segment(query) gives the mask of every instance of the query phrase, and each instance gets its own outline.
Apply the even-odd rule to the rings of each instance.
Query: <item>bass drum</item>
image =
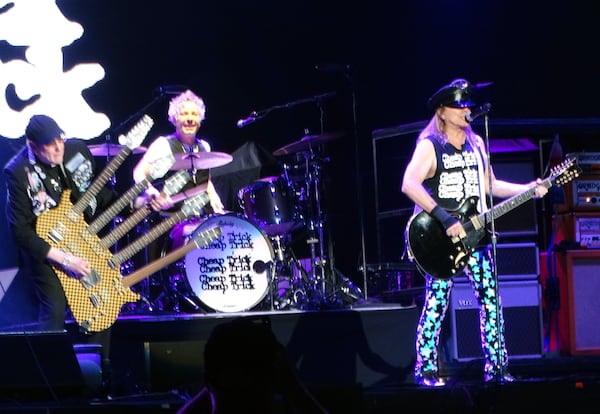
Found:
[[[270,282],[270,274],[268,270],[274,258],[273,246],[265,234],[252,223],[234,214],[211,216],[200,224],[194,232],[201,232],[217,225],[221,228],[221,236],[208,246],[190,251],[185,258],[185,272],[190,286],[201,302],[208,307],[218,312],[240,312],[250,310],[261,302],[269,292]]]

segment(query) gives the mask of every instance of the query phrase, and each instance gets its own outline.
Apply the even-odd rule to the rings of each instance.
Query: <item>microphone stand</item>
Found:
[[[315,154],[311,145],[310,150],[310,160],[306,159],[307,189],[314,204],[314,210],[311,209],[309,220],[310,223],[309,228],[311,235],[308,241],[311,251],[311,271],[314,281],[318,282],[318,288],[313,291],[319,297],[312,297],[311,302],[322,302],[327,296],[327,281],[325,263],[324,231],[323,226],[325,220],[323,216],[321,208],[320,181],[320,168],[318,164],[309,162],[315,159]],[[251,112],[251,116],[255,121],[263,118],[273,111],[281,109],[288,109],[306,103],[316,103],[319,109],[321,134],[324,132],[324,116],[323,101],[336,95],[336,91],[331,91],[309,97],[296,100],[282,104],[275,105],[265,109]],[[334,272],[332,265],[333,265],[333,258],[331,255],[329,263],[330,269],[330,274],[333,279]],[[317,242],[318,248],[319,259],[317,261]],[[331,245],[329,251],[331,254]]]
[[[148,109],[153,106],[161,100],[167,95],[163,92],[155,96],[152,100],[130,116],[118,125],[112,130],[112,135],[124,128],[125,125],[129,124],[132,120],[136,119],[141,118]],[[111,134],[109,131],[106,135],[107,142],[110,142],[110,138]]]
[[[160,101],[167,94],[161,91],[160,93],[153,98],[150,102],[145,105],[140,109],[131,115],[114,128],[112,129],[112,133],[109,129],[105,136],[105,142],[107,149],[110,148],[111,141],[111,137],[115,135],[120,131],[128,124],[133,120],[141,118],[145,113],[150,108]],[[113,186],[116,184],[116,179],[113,175],[111,182]],[[107,162],[109,161],[110,155],[107,151]]]
[[[357,103],[357,97],[354,73],[348,70],[345,74],[350,86],[352,97],[352,108],[353,130],[354,146],[356,171],[355,176],[356,196],[358,220],[359,224],[360,248],[360,257],[364,294],[364,300],[368,299],[367,287],[368,281],[366,257],[366,248],[364,214],[364,204],[362,191],[360,151],[358,128]]]
[[[251,116],[254,120],[258,120],[263,118],[271,112],[275,110],[284,109],[288,109],[296,106],[301,104],[315,102],[320,102],[325,99],[330,98],[337,94],[334,92],[328,92],[305,98],[300,99],[286,103],[272,106],[268,108],[262,110],[256,111],[251,111]]]
[[[501,321],[504,317],[500,315],[500,307],[499,284],[497,265],[497,238],[495,228],[495,220],[492,213],[494,206],[491,167],[492,163],[490,146],[489,131],[489,117],[486,111],[484,115],[484,125],[486,150],[488,161],[488,168],[491,172],[488,174],[489,200],[489,209],[490,213],[487,218],[490,223],[490,238],[492,254],[492,269],[493,279],[496,287],[495,291],[496,303],[496,320],[497,338],[496,343],[499,357],[499,369],[497,381],[502,383],[504,375],[504,361],[506,356],[503,351],[504,347],[502,331],[502,325]]]

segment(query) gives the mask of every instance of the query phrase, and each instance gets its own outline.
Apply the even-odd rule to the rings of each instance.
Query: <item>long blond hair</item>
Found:
[[[432,136],[436,138],[440,143],[444,144],[448,142],[448,137],[445,131],[445,122],[440,115],[440,110],[443,108],[438,108],[428,123],[419,134],[417,138],[417,142]],[[470,124],[464,128],[466,138],[470,143],[472,147],[478,146],[477,135],[473,130]]]

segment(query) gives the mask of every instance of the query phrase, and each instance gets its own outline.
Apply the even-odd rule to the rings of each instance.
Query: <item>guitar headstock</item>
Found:
[[[200,211],[210,200],[207,192],[206,191],[192,197],[185,201],[183,205],[181,210],[186,217],[199,214]]]
[[[162,177],[168,172],[175,161],[174,155],[170,154],[162,158],[158,159],[151,163],[150,168],[149,175],[149,179],[154,180]]]
[[[130,130],[126,135],[120,135],[118,139],[120,144],[126,146],[132,150],[137,147],[141,145],[141,144],[152,127],[154,123],[153,119],[149,115],[144,115]]]
[[[200,230],[200,225],[192,234],[192,241],[198,248],[202,248],[207,246],[214,241],[221,237],[222,233],[221,228],[217,225],[216,225],[206,230]]]
[[[162,191],[163,193],[170,196],[179,192],[191,179],[190,174],[185,170],[179,170],[170,177],[166,179]]]
[[[577,163],[575,158],[570,158],[555,166],[551,170],[551,175],[552,179],[557,186],[561,186],[571,181],[576,178],[580,175],[582,171],[580,167]]]

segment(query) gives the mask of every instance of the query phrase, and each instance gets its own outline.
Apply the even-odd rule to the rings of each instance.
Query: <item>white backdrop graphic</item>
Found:
[[[62,47],[67,47],[80,38],[85,32],[80,24],[67,20],[58,7],[55,0],[0,0],[0,40],[15,48],[25,48],[25,59],[15,58],[5,61],[0,60],[0,128],[0,136],[11,138],[20,138],[23,134],[30,117],[35,114],[45,114],[54,118],[69,137],[88,139],[96,137],[110,127],[110,120],[105,114],[94,112],[82,95],[82,91],[95,85],[106,73],[99,63],[88,63],[78,64],[70,68],[64,68]]]

